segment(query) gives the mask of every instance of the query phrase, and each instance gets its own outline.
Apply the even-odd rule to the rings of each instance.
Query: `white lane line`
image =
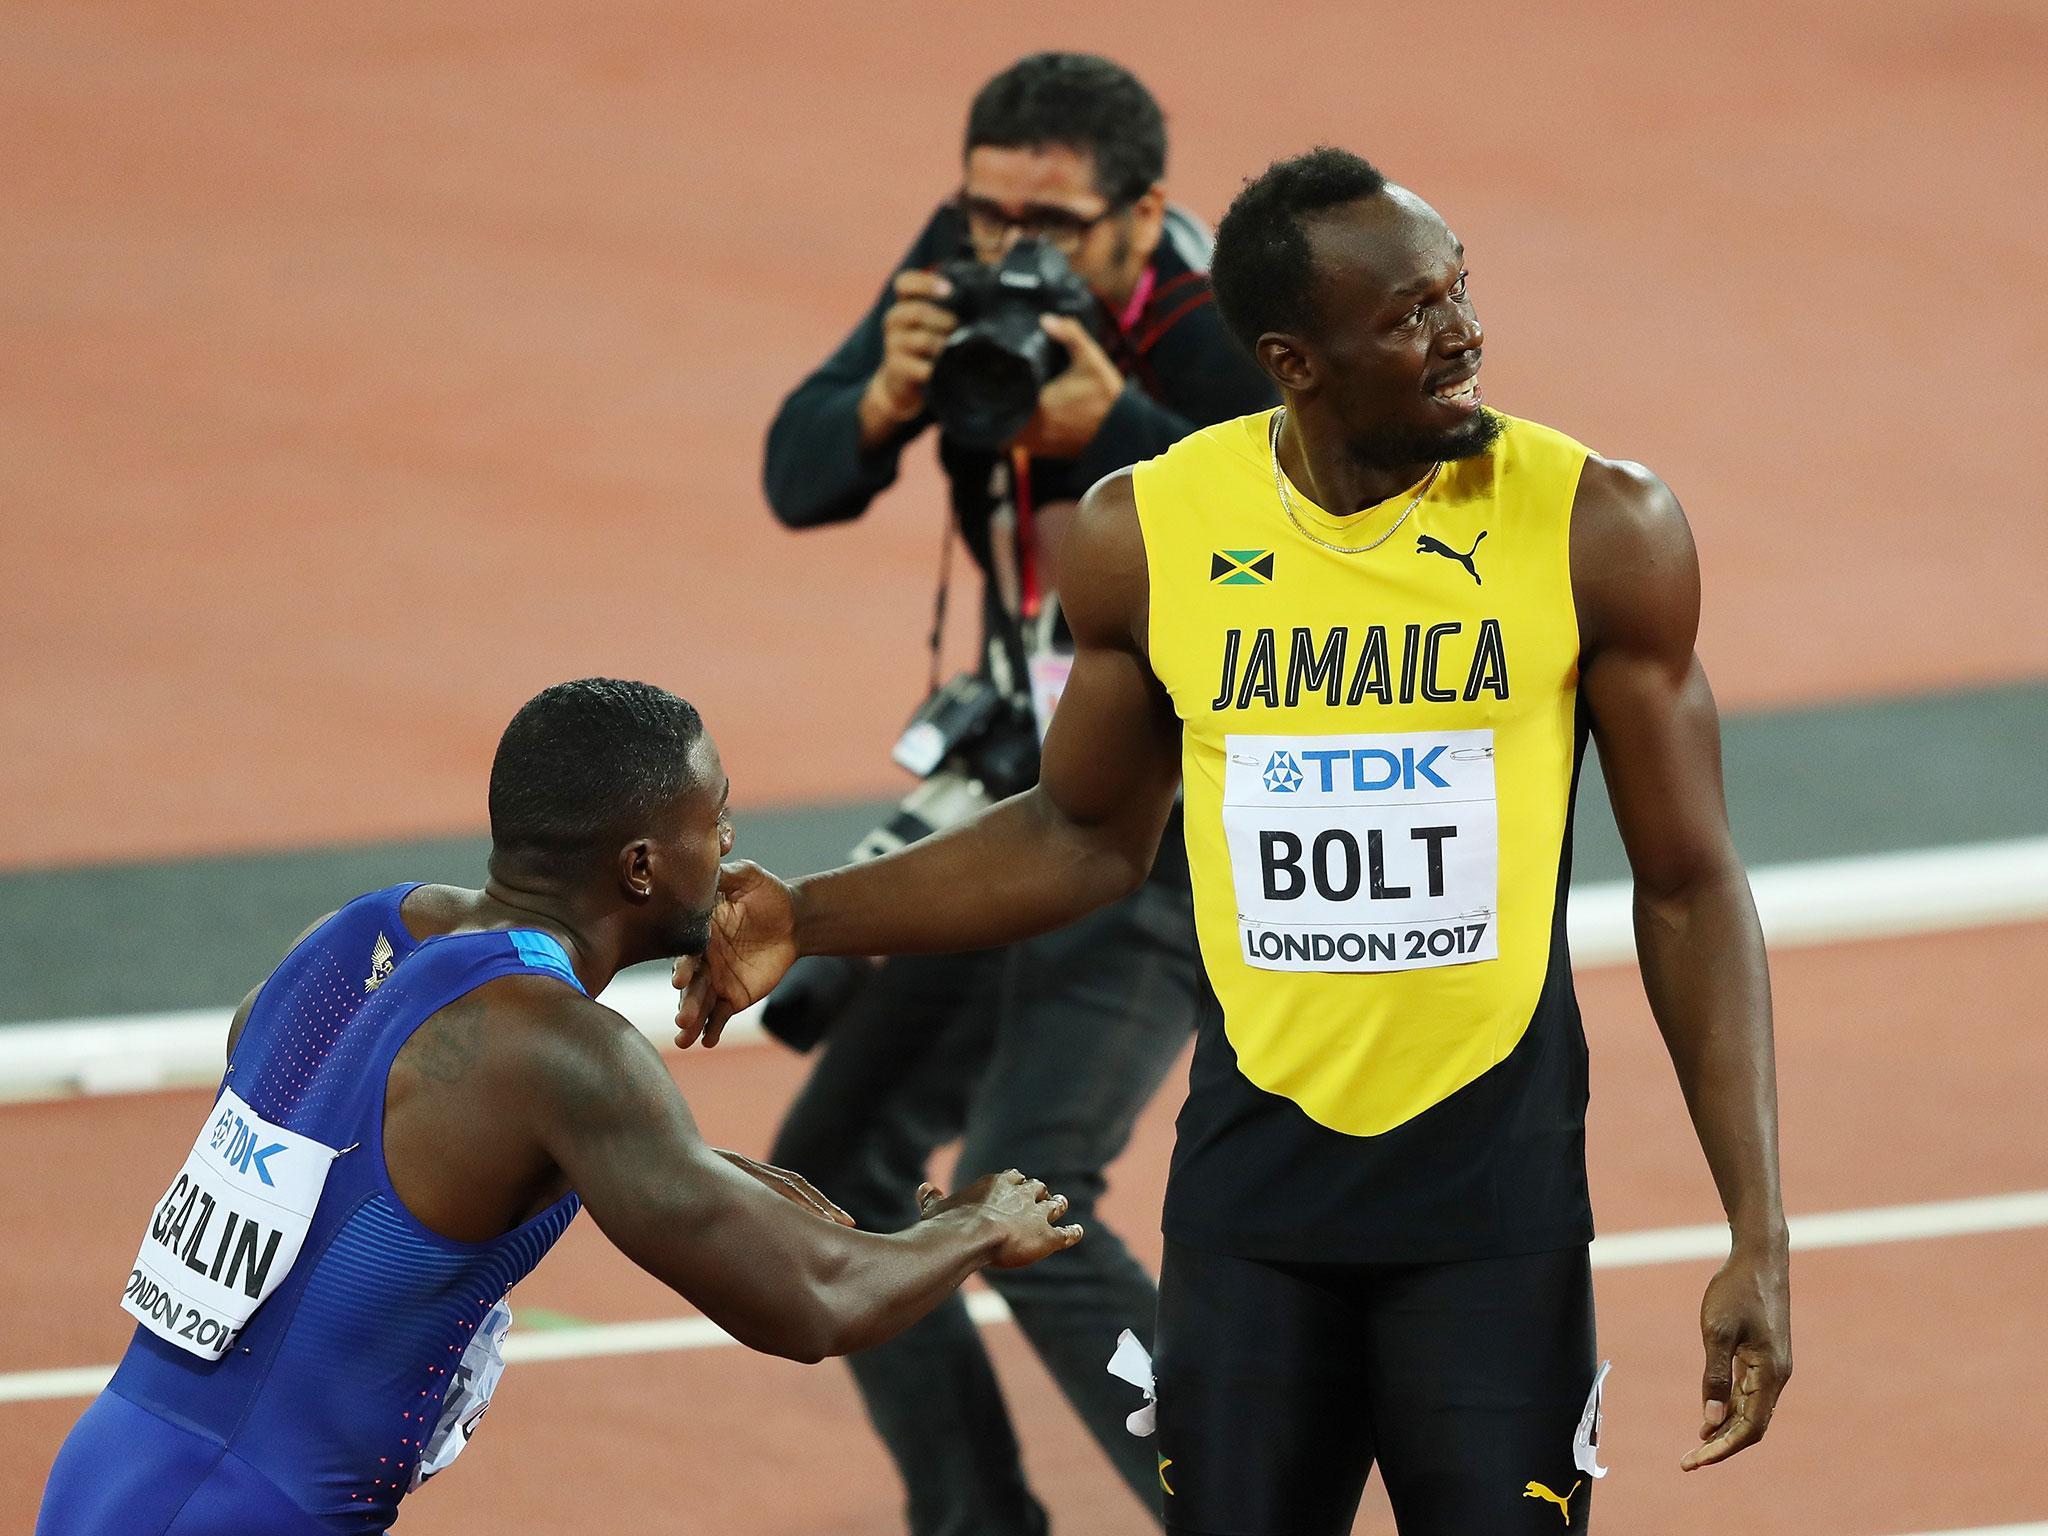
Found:
[[[1767,940],[1779,949],[1880,936],[1932,932],[2048,918],[2048,837],[1761,867],[1750,875]],[[96,1094],[215,1082],[219,1076],[230,1009],[203,1010],[0,1025],[0,1100],[73,1092]],[[1631,888],[1625,881],[1575,887],[1567,923],[1576,967],[1585,968],[1633,961]],[[604,998],[660,1046],[669,1044],[675,998],[662,969],[629,971],[605,991]],[[754,1009],[729,1024],[721,1048],[763,1040]]]
[[[233,1010],[217,1008],[0,1025],[0,1102],[76,1094],[91,1096],[217,1083]],[[675,995],[664,975],[626,974],[604,993],[603,1000],[633,1021],[659,1047],[672,1042]],[[730,1020],[719,1048],[764,1040],[756,1007]]]
[[[733,1344],[737,1341],[708,1319],[694,1316],[614,1324],[596,1324],[522,1335],[516,1332],[506,1340],[505,1355],[508,1363],[692,1350]],[[1012,1316],[1002,1298],[990,1290],[971,1290],[964,1294],[970,1319],[982,1326],[1009,1321]],[[5,1378],[0,1376],[0,1401],[4,1401]]]
[[[1804,1251],[2012,1231],[2048,1226],[2048,1189],[1950,1201],[1794,1216],[1788,1220],[1792,1249]],[[1591,1248],[1594,1268],[1629,1268],[1700,1259],[1722,1259],[1728,1252],[1728,1230],[1724,1224],[1710,1224],[1616,1234],[1596,1239]]]
[[[2048,1227],[2048,1189],[1971,1199],[1796,1216],[1790,1219],[1791,1246],[1796,1251],[1920,1240]],[[691,1316],[512,1333],[504,1348],[508,1362],[558,1360],[695,1350],[737,1342],[707,1318]],[[1597,1238],[1591,1251],[1594,1268],[1628,1268],[1724,1257],[1729,1243],[1726,1226],[1708,1225],[1638,1231]],[[0,1404],[91,1396],[103,1387],[113,1371],[111,1365],[0,1374]],[[967,1292],[968,1314],[979,1325],[1009,1320],[1007,1305],[991,1290]]]
[[[10,1373],[0,1377],[0,1403],[91,1397],[96,1395],[114,1374],[112,1365],[93,1366]]]
[[[1964,1530],[1918,1533],[1918,1536],[2048,1536],[2048,1522],[1973,1528]]]
[[[1768,943],[1783,948],[1915,933],[1938,932],[2048,917],[2048,837],[1760,867],[1750,870],[1751,885]],[[1633,960],[1632,891],[1628,882],[1610,882],[1573,889],[1568,924],[1575,965],[1583,967]]]

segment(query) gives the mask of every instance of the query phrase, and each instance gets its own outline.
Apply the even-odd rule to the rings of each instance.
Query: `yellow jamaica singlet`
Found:
[[[1413,493],[1351,518],[1333,518],[1292,487],[1292,522],[1275,488],[1266,412],[1201,430],[1133,471],[1150,584],[1148,655],[1183,724],[1186,837],[1201,947],[1219,1007],[1200,1032],[1168,1197],[1166,1232],[1176,1240],[1256,1257],[1415,1261],[1485,1256],[1579,1243],[1591,1235],[1583,1165],[1585,1055],[1563,938],[1570,813],[1583,740],[1577,704],[1578,642],[1569,559],[1570,510],[1587,450],[1550,429],[1513,419],[1487,454],[1447,464],[1397,531],[1370,551],[1342,553],[1384,532]]]

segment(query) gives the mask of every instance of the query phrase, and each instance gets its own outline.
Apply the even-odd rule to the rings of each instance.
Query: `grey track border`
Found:
[[[475,883],[488,845],[475,835],[230,857],[0,873],[0,1022],[206,1007],[231,1003],[268,969],[298,929],[355,894],[403,880]],[[1778,863],[2047,834],[2048,679],[2000,686],[1732,716],[1725,723],[1725,768],[1737,844],[1752,863]],[[773,868],[800,872],[831,865],[894,804],[878,800],[765,810],[742,816],[742,852]],[[1612,880],[1627,873],[1597,770],[1589,759],[1577,815],[1574,880]]]

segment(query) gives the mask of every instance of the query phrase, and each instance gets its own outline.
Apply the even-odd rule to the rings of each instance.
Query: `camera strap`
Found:
[[[1023,707],[1029,689],[1020,681],[1026,671],[1027,639],[1016,611],[1022,606],[1017,517],[1010,491],[1012,468],[1008,461],[998,460],[991,474],[991,494],[997,505],[990,521],[990,584],[994,600],[983,606],[989,631],[983,665],[1001,693]],[[955,545],[960,535],[953,516],[943,518],[940,559],[928,645],[927,700],[939,693],[942,685],[944,639],[949,607]],[[1057,616],[1057,605],[1044,612],[1047,621]],[[1033,607],[1044,609],[1042,601]]]
[[[1019,572],[1019,600],[1015,623],[1033,715],[1041,744],[1072,667],[1073,657],[1054,648],[1060,609],[1058,594],[1043,588],[1029,454],[1013,447],[1011,454],[1013,499]]]
[[[1130,298],[1117,318],[1118,331],[1127,339],[1135,329],[1152,300],[1157,284],[1157,269],[1153,261],[1148,261],[1137,282]]]
[[[1019,581],[1018,615],[1027,623],[1037,617],[1043,600],[1040,579],[1030,454],[1014,446],[1010,451],[1012,503],[1015,509]]]
[[[935,592],[933,617],[928,643],[929,657],[928,698],[938,692],[941,684],[942,652],[956,533],[955,520],[949,513],[943,520],[942,544],[938,579]]]
[[[990,554],[988,588],[992,600],[983,605],[987,629],[984,658],[987,674],[1004,696],[1021,707],[1028,697],[1028,652],[1025,622],[1020,616],[1024,598],[1022,546],[1016,505],[1012,496],[1000,495],[989,525]],[[999,462],[992,477],[1007,491],[1014,486],[1013,470],[1009,462]]]

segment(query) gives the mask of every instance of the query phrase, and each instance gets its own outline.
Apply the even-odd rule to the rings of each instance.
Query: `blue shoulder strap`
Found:
[[[507,936],[524,964],[563,979],[587,996],[587,992],[574,970],[564,947],[552,936],[536,930],[509,930]]]

